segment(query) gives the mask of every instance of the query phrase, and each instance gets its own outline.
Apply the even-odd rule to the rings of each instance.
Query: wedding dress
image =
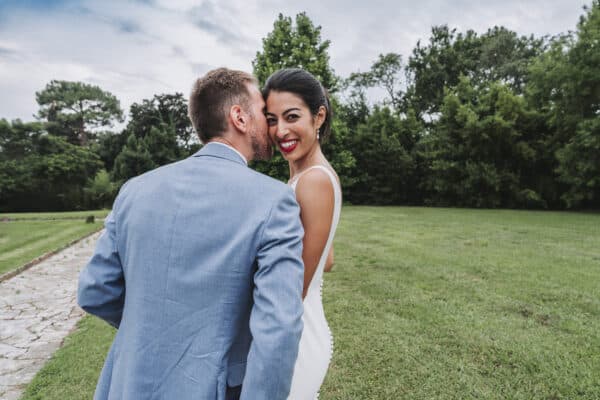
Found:
[[[304,326],[299,345],[298,356],[295,365],[290,392],[288,400],[313,400],[318,398],[319,389],[325,377],[333,352],[333,338],[326,319],[322,303],[322,288],[324,267],[331,247],[341,211],[341,191],[335,175],[328,168],[319,165],[311,167],[294,178],[290,183],[295,192],[298,181],[303,174],[312,169],[321,169],[329,176],[334,190],[334,211],[329,236],[317,267],[309,286],[304,302],[304,309],[303,320]]]

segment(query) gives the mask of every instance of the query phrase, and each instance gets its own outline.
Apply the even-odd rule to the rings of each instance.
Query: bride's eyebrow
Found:
[[[286,110],[281,114],[285,116],[287,114],[292,111],[302,111],[298,108],[291,108]]]
[[[291,108],[286,110],[281,114],[284,116],[289,113],[293,111],[302,111],[298,108]],[[267,111],[266,108],[264,112],[265,116],[269,116],[276,117],[276,113],[275,115],[274,113]]]

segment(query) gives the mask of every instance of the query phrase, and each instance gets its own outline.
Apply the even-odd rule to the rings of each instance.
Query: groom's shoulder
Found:
[[[122,197],[128,192],[137,192],[143,189],[150,189],[155,187],[159,187],[165,182],[172,180],[173,176],[180,174],[180,171],[185,159],[184,159],[152,169],[141,174],[128,179],[124,182],[119,191],[119,195]]]
[[[160,166],[133,177],[126,181],[131,186],[139,185],[143,185],[153,181],[163,180],[167,180],[172,178],[172,176],[181,174],[181,171],[185,163],[186,159],[181,160],[177,161],[171,163]]]
[[[248,173],[251,178],[254,182],[258,184],[258,188],[263,191],[271,191],[277,193],[282,193],[287,192],[292,190],[288,185],[283,182],[268,176],[252,169],[248,168]]]

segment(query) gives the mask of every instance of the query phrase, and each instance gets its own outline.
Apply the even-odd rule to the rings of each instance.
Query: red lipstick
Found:
[[[281,151],[285,154],[291,153],[297,146],[298,142],[297,140],[290,140],[286,141],[283,141],[279,142],[279,147]]]

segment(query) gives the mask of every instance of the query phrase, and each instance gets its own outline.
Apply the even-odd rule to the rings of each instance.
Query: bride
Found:
[[[303,241],[304,281],[304,326],[288,400],[311,400],[317,398],[319,389],[325,377],[333,351],[332,337],[323,309],[321,295],[323,272],[329,270],[333,264],[333,239],[339,218],[341,206],[341,191],[337,175],[321,151],[320,143],[330,132],[332,113],[327,93],[317,79],[307,71],[293,68],[279,70],[269,77],[263,90],[267,109],[266,114],[270,137],[289,164],[290,174],[289,183],[294,190],[301,210],[301,218],[305,233]]]

